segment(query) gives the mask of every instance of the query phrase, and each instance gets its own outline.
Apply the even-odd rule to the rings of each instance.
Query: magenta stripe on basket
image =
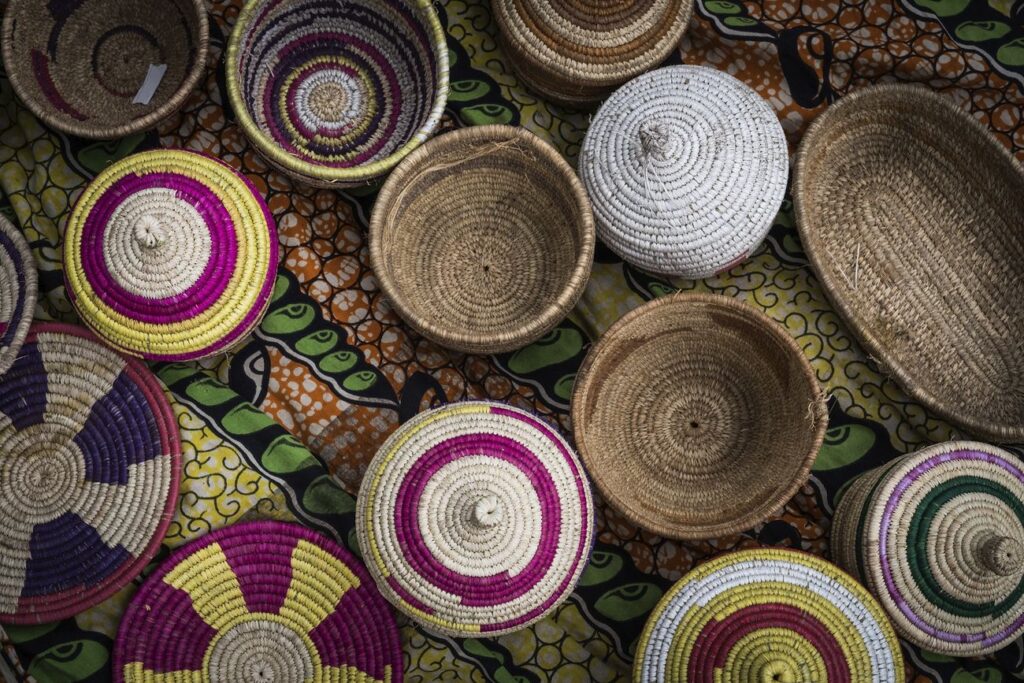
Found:
[[[160,172],[143,175],[127,175],[119,180],[97,200],[86,219],[82,234],[82,262],[84,271],[95,295],[114,310],[133,319],[154,324],[176,323],[192,318],[210,307],[223,293],[237,264],[238,243],[230,215],[220,199],[206,186],[188,177],[175,173]],[[124,199],[139,191],[154,188],[172,188],[178,197],[192,205],[202,217],[209,231],[213,249],[202,274],[195,284],[183,293],[163,299],[152,299],[129,292],[121,287],[109,272],[103,254],[103,238],[110,217]]]
[[[918,616],[908,605],[895,584],[886,541],[894,512],[899,505],[905,492],[921,475],[942,464],[954,461],[981,461],[996,465],[1024,483],[1024,472],[1009,462],[993,454],[975,451],[962,450],[938,454],[917,465],[901,479],[886,502],[879,528],[879,544],[880,562],[884,579],[889,595],[902,613],[920,630],[944,641],[960,643],[979,643],[983,648],[1005,640],[1024,625],[1024,613],[1016,619],[1007,627],[989,636],[984,633],[961,634],[944,631],[936,628]]]
[[[277,614],[284,602],[292,581],[291,555],[276,553],[263,555],[261,566],[253,566],[244,562],[247,551],[251,550],[252,539],[246,536],[224,537],[219,543],[228,564],[232,569],[238,581],[241,592],[250,611]],[[297,543],[298,538],[275,538],[275,546],[290,544],[293,549]]]
[[[394,522],[397,537],[411,567],[426,580],[441,589],[459,596],[463,605],[470,606],[495,606],[515,599],[529,592],[547,573],[557,552],[562,516],[561,506],[555,484],[539,459],[524,446],[506,437],[492,434],[470,434],[447,439],[426,451],[418,460],[416,466],[401,483],[396,499]],[[504,572],[484,577],[464,576],[445,566],[433,556],[426,544],[419,526],[420,502],[425,486],[442,467],[461,458],[482,455],[505,461],[519,468],[530,480],[541,505],[541,536],[535,555],[516,577]]]
[[[287,111],[291,122],[303,137],[310,138],[317,136],[332,138],[340,138],[359,123],[359,119],[355,119],[343,121],[334,126],[323,123],[314,130],[306,126],[299,114],[298,107],[296,103],[298,91],[308,78],[316,74],[327,71],[341,72],[357,81],[361,80],[358,71],[346,65],[333,62],[327,63],[314,63],[303,66],[301,70],[302,75],[296,78],[286,96]]]

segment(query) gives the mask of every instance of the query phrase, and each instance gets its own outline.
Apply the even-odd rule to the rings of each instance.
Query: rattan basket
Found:
[[[779,509],[805,481],[823,438],[828,417],[822,393],[811,367],[797,344],[781,326],[749,305],[721,295],[677,294],[648,302],[617,321],[590,351],[577,376],[571,407],[576,444],[594,482],[607,500],[638,526],[671,538],[708,539],[749,529]]]
[[[1024,441],[1024,230],[1024,170],[985,128],[946,97],[912,85],[879,85],[851,94],[827,110],[808,130],[797,155],[793,196],[801,240],[828,296],[871,356],[913,397],[939,415],[978,436],[997,442]]]
[[[179,109],[205,71],[209,32],[206,3],[201,0],[88,0],[77,2],[44,2],[40,0],[9,0],[3,22],[2,47],[5,70],[17,95],[41,121],[62,132],[93,139],[114,139],[149,129]]]
[[[572,107],[585,107],[600,101],[617,86],[660,64],[677,48],[691,17],[693,6],[692,0],[616,0],[600,3],[577,0],[495,0],[492,6],[508,61],[519,77],[529,88],[550,101]]]
[[[588,200],[572,169],[554,148],[524,129],[505,126],[477,126],[442,135],[407,157],[387,180],[375,203],[369,232],[371,264],[382,290],[403,319],[418,332],[445,347],[471,353],[495,353],[517,349],[545,335],[568,313],[583,291],[590,271],[595,240],[593,220]]]
[[[698,279],[729,269],[755,251],[768,232],[784,198],[789,168],[787,143],[776,112],[753,89],[729,74],[704,66],[683,65],[667,67],[641,75],[617,90],[600,108],[589,127],[581,151],[579,174],[593,204],[599,238],[626,261],[652,273]]]
[[[840,681],[859,683],[895,683],[904,679],[903,662],[899,642],[881,607],[864,588],[837,567],[818,557],[798,551],[774,548],[725,553],[688,573],[667,592],[652,613],[639,640],[633,675],[634,683],[693,683],[709,681],[753,683],[817,683]]]
[[[0,377],[9,368],[16,358],[28,331],[34,313],[37,295],[37,275],[35,259],[21,231],[5,218],[0,215]]]
[[[323,187],[360,185],[380,178],[435,131],[443,113],[448,91],[448,51],[443,30],[430,0],[350,0],[341,3],[318,0],[252,0],[243,7],[231,35],[226,58],[227,93],[242,130],[266,159],[278,169],[306,183]]]
[[[978,656],[1005,647],[1024,633],[1024,467],[1019,458],[1005,451],[979,442],[954,441],[932,446],[858,476],[839,501],[832,527],[832,552],[836,560],[868,587],[884,606],[901,636],[927,650],[959,657]]]

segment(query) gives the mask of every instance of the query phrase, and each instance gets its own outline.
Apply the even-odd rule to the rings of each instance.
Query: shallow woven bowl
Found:
[[[226,58],[227,94],[244,133],[274,167],[308,184],[325,187],[365,184],[382,176],[433,133],[442,116],[448,92],[448,53],[444,33],[430,0],[254,0],[244,5],[231,35]]]
[[[37,295],[37,274],[34,257],[22,233],[4,217],[0,216],[0,376],[2,376],[15,360],[29,329],[34,312]]]
[[[600,101],[617,86],[663,62],[679,44],[691,17],[693,0],[614,0],[600,4],[583,0],[495,0],[492,6],[509,63],[523,82],[531,89],[551,101],[568,106],[588,106]]]
[[[594,481],[607,500],[635,524],[670,538],[708,539],[749,529],[779,509],[805,481],[822,441],[827,421],[823,396],[812,369],[796,342],[774,321],[748,305],[720,295],[676,294],[652,301],[628,313],[606,332],[584,360],[575,384],[571,409],[577,447]]]
[[[812,124],[798,152],[793,193],[797,220],[804,247],[829,297],[868,352],[913,397],[939,415],[983,438],[1003,442],[1024,441],[1024,289],[1024,231],[1024,171],[995,138],[947,98],[912,85],[874,86],[844,98]]]
[[[832,555],[879,599],[901,636],[926,650],[959,657],[978,656],[1004,648],[1024,633],[1024,467],[1016,455],[980,442],[952,441],[928,447],[858,476],[845,492],[837,507],[831,533]]]
[[[554,148],[524,129],[505,126],[478,126],[442,135],[409,156],[385,182],[374,207],[369,233],[371,263],[385,295],[405,321],[424,336],[448,348],[471,353],[496,353],[517,349],[543,336],[567,314],[580,296],[590,272],[595,239],[593,219],[588,200],[574,172]]]
[[[806,683],[828,681],[849,681],[857,683],[892,683],[903,678],[903,663],[899,642],[879,603],[847,574],[821,558],[795,550],[772,548],[748,550],[721,555],[691,571],[667,591],[652,613],[639,640],[633,674],[634,683],[692,683],[708,681],[755,683]]]
[[[9,0],[4,18],[2,39],[5,70],[17,95],[38,118],[56,130],[86,138],[111,139],[126,136],[152,127],[179,109],[200,79],[206,65],[209,32],[206,3],[201,0],[89,0],[78,2],[43,2],[39,0]],[[147,104],[134,102],[152,65],[166,65],[166,71]]]

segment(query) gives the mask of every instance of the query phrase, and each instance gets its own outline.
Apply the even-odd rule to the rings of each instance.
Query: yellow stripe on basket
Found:
[[[98,176],[86,189],[79,201],[80,206],[87,207],[125,175],[158,172],[178,173],[200,181],[219,197],[230,217],[235,230],[238,251],[235,270],[220,298],[205,310],[183,324],[169,325],[148,323],[130,319],[109,307],[94,294],[82,268],[81,253],[82,233],[89,211],[74,211],[67,227],[65,253],[65,275],[73,291],[84,293],[75,301],[86,322],[102,331],[103,336],[128,351],[168,355],[205,348],[222,339],[235,329],[245,314],[255,306],[270,265],[270,236],[262,209],[249,188],[232,170],[218,162],[193,153],[162,150],[156,153],[144,153],[128,158],[129,163],[112,166]],[[225,311],[237,311],[237,316],[225,317]]]
[[[398,438],[392,444],[385,443],[384,446],[390,448],[380,462],[378,468],[374,473],[367,472],[367,476],[372,476],[372,483],[367,490],[366,498],[365,531],[370,546],[369,550],[375,564],[383,578],[387,578],[390,574],[380,552],[376,538],[373,532],[374,526],[373,506],[382,473],[393,458],[414,435],[427,426],[439,420],[446,419],[453,415],[474,414],[490,412],[490,408],[487,404],[476,405],[472,403],[467,403],[460,405],[451,405],[443,410],[439,410],[432,416],[423,418],[418,422],[399,434]],[[431,615],[423,615],[424,619]]]
[[[220,631],[230,627],[248,615],[249,611],[236,576],[219,544],[214,543],[197,551],[186,560],[176,566],[163,577],[164,582],[187,593],[197,614],[215,630]]]
[[[825,661],[817,650],[807,639],[792,631],[782,628],[766,628],[753,631],[739,639],[727,657],[724,668],[715,671],[715,683],[746,683],[763,680],[780,683],[828,683]],[[755,678],[755,674],[760,674],[762,678]]]
[[[820,622],[834,635],[842,650],[851,671],[872,671],[872,663],[870,653],[855,626],[836,606],[823,597],[793,584],[773,581],[759,581],[724,591],[701,606],[691,609],[674,635],[667,664],[667,670],[685,672],[688,668],[690,655],[703,656],[702,652],[695,652],[694,648],[701,633],[712,620],[720,621],[737,611],[768,602],[791,606],[806,612]]]
[[[307,634],[315,628],[328,616],[333,613],[343,595],[350,589],[359,588],[361,582],[343,562],[323,549],[305,540],[300,540],[291,555],[292,580],[279,613],[288,625],[298,632]]]
[[[142,662],[133,662],[123,666],[122,673],[126,683],[207,683],[208,679],[202,671],[187,671],[159,672],[145,669]]]

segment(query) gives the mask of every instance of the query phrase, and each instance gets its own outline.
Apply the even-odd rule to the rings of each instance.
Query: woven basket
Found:
[[[384,595],[404,613],[430,630],[458,637],[493,636],[521,629],[550,613],[572,592],[589,558],[594,533],[593,506],[588,480],[575,454],[556,431],[526,412],[494,403],[473,402],[453,404],[420,414],[400,427],[383,445],[371,463],[357,497],[356,530],[364,559]]]
[[[68,292],[83,320],[110,344],[129,354],[156,360],[188,360],[220,353],[243,339],[260,321],[269,303],[278,261],[276,227],[265,203],[247,179],[225,164],[210,157],[181,150],[158,150],[133,155],[109,166],[92,181],[77,202],[68,221],[65,239],[64,269]]]
[[[122,620],[114,650],[114,681],[132,683],[161,680],[288,683],[314,681],[402,683],[403,671],[401,645],[393,615],[359,561],[339,544],[297,525],[260,520],[222,528],[176,551],[144,584],[132,600]]]
[[[2,47],[5,70],[17,95],[42,122],[62,132],[93,139],[112,139],[126,136],[151,128],[180,108],[205,71],[209,33],[206,3],[200,0],[81,0],[74,2],[44,2],[40,0],[9,0],[3,22]],[[151,80],[163,66],[162,77]]]
[[[1007,646],[1024,632],[1024,467],[1018,457],[983,443],[960,441],[934,445],[861,475],[849,487],[838,505],[832,528],[832,551],[837,561],[862,581],[882,603],[902,637],[928,650],[959,657],[978,656]]]
[[[989,132],[945,97],[912,85],[878,85],[846,97],[825,112],[810,128],[798,151],[793,196],[802,243],[830,299],[866,349],[909,394],[937,414],[979,436],[996,442],[1024,442],[1024,298],[1018,285],[1024,276],[1024,170]]]
[[[894,683],[905,678],[899,642],[881,607],[864,588],[835,566],[811,554],[785,549],[758,549],[724,554],[688,573],[665,594],[649,618],[638,645],[633,676],[635,683],[691,683],[714,681],[744,683],[831,683],[839,681],[858,683]]]
[[[444,33],[430,0],[252,0],[243,7],[231,36],[227,53],[227,87],[229,99],[243,131],[265,158],[278,169],[306,183],[321,187],[361,185],[379,178],[433,134],[443,114],[448,90],[448,52]]]
[[[28,332],[34,312],[37,294],[37,275],[35,261],[28,245],[20,231],[4,217],[0,216],[0,377],[4,374],[14,361]]]
[[[142,571],[159,546],[177,503],[181,452],[177,423],[159,382],[141,362],[124,358],[106,347],[84,329],[61,324],[43,323],[33,325],[14,365],[0,379],[0,498],[3,514],[0,541],[0,622],[23,624],[51,622],[76,614],[106,599]]]
[[[573,107],[592,105],[604,98],[617,86],[663,62],[678,46],[692,14],[693,0],[615,0],[598,4],[581,0],[495,0],[492,6],[509,64],[529,88],[551,101]]]
[[[369,232],[371,265],[383,291],[402,318],[420,334],[450,349],[481,354],[504,352],[523,347],[548,333],[571,309],[583,292],[590,271],[595,241],[592,213],[582,187],[572,170],[555,149],[524,129],[493,125],[473,127],[442,135],[408,157],[389,177],[375,202]]]
[[[752,89],[728,74],[706,67],[685,65],[662,68],[635,78],[615,92],[600,108],[589,127],[582,147],[579,172],[593,205],[599,238],[626,261],[652,273],[700,279],[730,268],[753,252],[764,239],[783,201],[788,175],[788,150],[782,127],[771,106]]]
[[[781,326],[750,306],[721,295],[677,294],[658,299],[633,310],[615,323],[589,352],[576,378],[571,407],[576,444],[585,465],[605,498],[635,524],[666,537],[705,540],[747,530],[777,511],[805,481],[823,438],[828,419],[823,394],[801,349]]]

